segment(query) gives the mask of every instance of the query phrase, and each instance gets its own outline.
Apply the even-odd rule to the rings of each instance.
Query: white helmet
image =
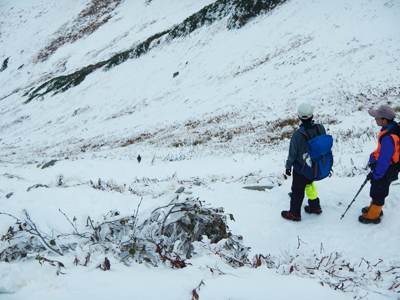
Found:
[[[301,119],[308,119],[312,117],[313,115],[313,110],[310,104],[308,103],[304,103],[300,105],[298,109],[298,115],[300,118]]]

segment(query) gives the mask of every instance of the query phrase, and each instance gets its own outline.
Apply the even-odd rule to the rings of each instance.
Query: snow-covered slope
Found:
[[[56,5],[51,0],[49,5],[24,6],[22,0],[19,5],[2,4],[2,12],[5,18],[2,25],[2,58],[9,58],[7,68],[1,74],[1,92],[3,155],[15,153],[19,159],[35,155],[63,156],[80,153],[82,149],[118,148],[128,142],[137,145],[150,144],[154,147],[200,144],[206,147],[224,148],[227,144],[236,144],[233,148],[269,146],[271,140],[282,135],[282,121],[294,118],[297,105],[307,101],[315,105],[315,114],[322,121],[331,123],[333,133],[344,123],[344,128],[358,127],[365,128],[370,124],[360,124],[365,108],[385,102],[398,103],[399,87],[399,7],[398,2],[341,1],[329,4],[323,1],[288,1],[271,12],[253,19],[245,26],[239,29],[228,30],[226,26],[227,18],[202,27],[187,36],[167,41],[162,37],[146,55],[130,60],[106,72],[98,70],[88,75],[80,85],[54,96],[50,93],[24,104],[28,97],[23,95],[30,88],[37,87],[50,77],[70,74],[84,67],[102,61],[143,41],[155,34],[168,29],[210,2],[196,1],[191,4],[165,3],[161,1],[139,2],[121,2],[110,14],[112,18],[90,35],[59,47],[45,62],[34,62],[37,55],[59,35],[67,34],[76,23],[77,13],[89,1]],[[358,118],[357,123],[345,120],[346,116]],[[20,32],[31,37],[16,38]],[[54,26],[43,25],[54,22]]]
[[[192,290],[204,279],[205,286],[197,289],[201,299],[264,299],[265,283],[274,293],[271,299],[291,299],[286,285],[294,285],[300,299],[369,299],[396,298],[398,289],[388,289],[397,282],[394,274],[375,281],[373,275],[399,265],[397,234],[400,226],[395,214],[400,208],[397,184],[393,186],[385,208],[385,217],[379,226],[365,226],[357,222],[360,208],[369,203],[367,186],[343,220],[339,220],[365,178],[368,154],[374,149],[378,128],[366,109],[388,103],[400,112],[400,3],[394,0],[380,1],[358,0],[350,1],[288,0],[268,12],[257,15],[240,28],[228,29],[233,6],[212,15],[211,21],[186,35],[170,39],[167,33],[217,1],[210,0],[182,1],[172,0],[110,1],[90,0],[56,1],[45,0],[0,2],[0,175],[0,211],[23,219],[25,208],[44,232],[64,232],[72,229],[58,210],[78,219],[82,226],[88,215],[97,220],[113,209],[118,209],[122,215],[130,215],[143,197],[141,208],[143,217],[175,195],[175,191],[181,184],[214,207],[222,206],[237,220],[229,224],[232,233],[244,236],[244,245],[252,247],[252,254],[270,254],[280,262],[279,274],[290,274],[287,269],[297,264],[296,275],[317,280],[285,278],[269,268],[233,269],[226,265],[215,255],[200,253],[184,271],[163,269],[158,272],[135,265],[127,268],[116,260],[112,261],[113,278],[94,273],[102,256],[95,257],[90,269],[75,267],[70,255],[63,258],[69,274],[57,277],[43,266],[40,277],[35,273],[40,265],[30,260],[8,264],[0,262],[0,292],[11,293],[5,299],[18,299],[30,295],[84,299],[94,289],[107,298],[115,297],[112,292],[93,282],[117,281],[121,293],[133,292],[123,278],[131,276],[143,277],[135,285],[143,299],[158,299],[161,291],[169,291],[165,299],[190,299]],[[290,183],[283,175],[289,137],[298,125],[296,113],[298,105],[309,101],[314,107],[316,121],[324,123],[334,140],[335,164],[333,177],[318,184],[324,212],[321,216],[305,216],[299,225],[280,218],[280,211],[288,208]],[[310,266],[314,257],[324,257],[336,252],[341,253],[344,261],[358,267],[356,276],[369,271],[364,281],[349,288],[346,295],[322,285],[328,273],[311,275],[302,269]],[[87,75],[80,83],[62,92],[58,90],[34,97],[29,96],[47,82],[109,60],[114,56],[133,49],[158,34],[145,54],[125,60],[107,71],[103,65]],[[122,192],[93,190],[89,182],[100,179],[122,187]],[[14,222],[8,215],[0,215],[0,235],[4,234]],[[244,190],[243,185],[271,184],[274,189],[263,192]],[[158,278],[159,290],[140,289],[153,275]],[[41,170],[38,166],[53,159],[60,160],[52,167]],[[83,285],[74,281],[86,276],[96,279]],[[366,261],[376,264],[381,259],[385,262],[371,271]],[[176,290],[165,277],[183,284]],[[221,270],[229,276],[216,276],[212,270]],[[40,183],[48,187],[26,190]],[[143,157],[140,164],[135,160],[138,153]]]

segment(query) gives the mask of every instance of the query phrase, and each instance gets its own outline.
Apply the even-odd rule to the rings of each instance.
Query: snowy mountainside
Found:
[[[40,0],[0,1],[0,229],[0,254],[10,258],[7,240],[18,245],[18,220],[33,221],[49,245],[35,244],[44,258],[30,252],[11,262],[0,261],[0,295],[6,299],[50,297],[56,299],[112,298],[134,295],[142,299],[223,299],[262,299],[267,290],[271,299],[293,299],[293,289],[299,299],[397,299],[400,290],[399,225],[396,212],[400,209],[399,183],[392,184],[381,225],[366,226],[357,221],[361,208],[369,203],[368,187],[364,188],[344,219],[339,219],[365,179],[368,155],[376,146],[378,128],[366,110],[387,103],[400,113],[400,2],[395,0],[376,1],[362,0],[329,2],[321,0],[286,1],[202,0],[191,1],[165,0],[80,0],[62,1]],[[156,246],[150,261],[134,262],[134,255],[117,243],[104,238],[101,243],[78,243],[76,234],[107,228],[109,223],[135,220],[144,229],[145,220],[152,220],[154,211],[180,199],[184,203],[203,201],[219,212],[224,211],[229,231],[245,245],[237,251],[224,249],[226,238],[213,245],[207,237],[193,243],[193,257],[184,260],[185,269],[170,269],[184,259],[176,242],[176,260],[162,254]],[[283,174],[290,136],[298,126],[297,106],[309,101],[314,107],[316,121],[323,123],[334,139],[334,172],[332,177],[317,183],[324,213],[318,216],[303,214],[301,223],[283,220],[279,212],[288,208],[291,179]],[[242,189],[248,185],[269,186],[264,192]],[[228,255],[242,254],[241,249],[249,255],[238,262]],[[270,9],[254,14],[255,9],[267,3],[273,3]],[[174,29],[181,29],[184,34],[171,38]],[[115,58],[118,62],[110,68],[105,67]],[[109,258],[111,269],[102,264]],[[184,186],[184,193],[175,193]],[[203,17],[197,24],[195,16]],[[244,262],[246,267],[235,268]]]
[[[90,35],[61,46],[45,61],[34,63],[38,53],[55,39],[61,28],[73,27],[79,4],[82,10],[90,1],[78,1],[65,8],[51,5],[44,10],[39,5],[33,13],[10,4],[2,4],[2,11],[6,18],[3,24],[12,24],[17,15],[34,17],[10,27],[11,32],[3,25],[2,39],[7,47],[3,48],[2,58],[9,58],[7,69],[1,72],[2,114],[10,118],[2,118],[3,146],[3,155],[33,155],[45,148],[45,155],[59,157],[86,152],[90,149],[97,151],[129,145],[173,148],[179,146],[222,149],[234,143],[245,152],[258,147],[269,148],[273,141],[295,128],[285,120],[295,119],[295,109],[299,103],[307,101],[314,105],[319,120],[331,124],[330,131],[338,133],[347,116],[359,118],[360,110],[383,102],[398,103],[398,26],[398,2],[339,2],[333,7],[322,1],[288,1],[268,13],[255,18],[240,29],[226,29],[226,18],[195,30],[191,34],[168,42],[163,37],[146,55],[129,60],[107,72],[95,71],[77,86],[53,96],[49,93],[24,105],[26,92],[37,87],[48,78],[68,74],[120,52],[158,32],[169,29],[211,2],[201,1],[190,4],[165,4],[160,1],[119,3],[110,14],[111,18]],[[27,33],[27,22],[32,30],[32,42],[25,37],[21,40],[13,38],[20,31]],[[58,9],[72,13],[70,19],[50,16]],[[42,26],[46,22],[59,22],[53,27]],[[20,136],[22,132],[30,136],[30,142]],[[138,17],[131,17],[135,10]]]

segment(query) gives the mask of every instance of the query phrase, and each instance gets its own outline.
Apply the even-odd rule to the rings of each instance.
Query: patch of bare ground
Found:
[[[55,38],[44,48],[40,51],[34,59],[34,63],[43,62],[47,60],[55,51],[66,44],[72,43],[80,39],[93,33],[100,27],[109,21],[112,17],[112,13],[123,0],[92,0],[85,9],[81,11],[75,19],[61,27],[55,34]]]

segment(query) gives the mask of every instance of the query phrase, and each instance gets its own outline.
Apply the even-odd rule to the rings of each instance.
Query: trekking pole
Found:
[[[365,179],[364,183],[361,186],[359,190],[352,201],[348,206],[346,210],[342,216],[341,215],[341,220],[345,215],[346,213],[349,209],[355,200],[356,198],[359,194],[368,181],[368,179]]]

